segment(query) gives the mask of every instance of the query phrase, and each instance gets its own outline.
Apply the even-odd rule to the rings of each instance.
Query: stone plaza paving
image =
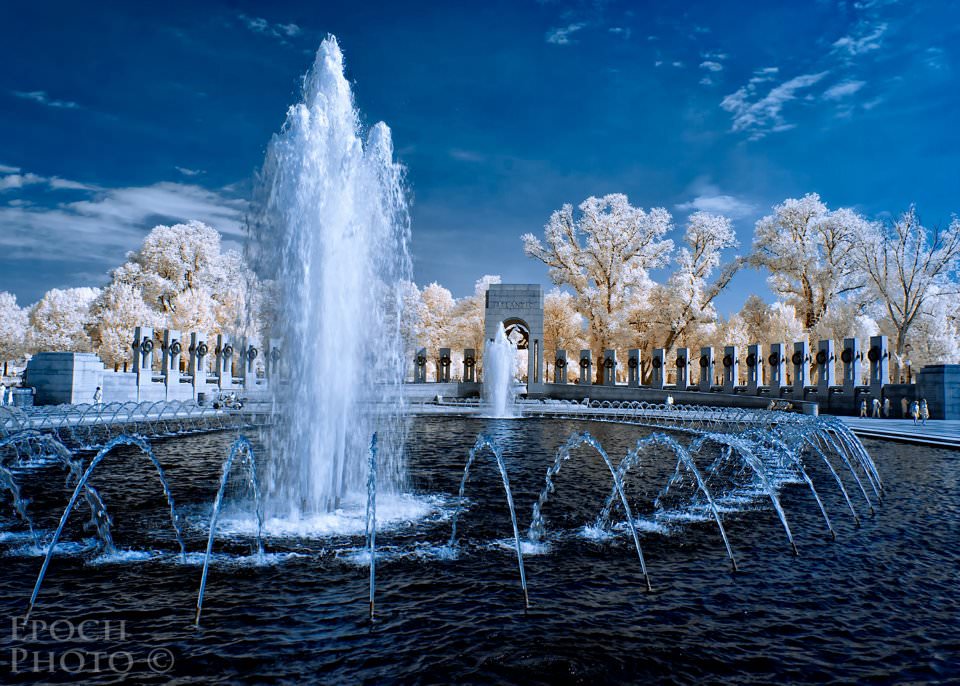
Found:
[[[877,438],[936,447],[960,449],[960,420],[928,420],[925,426],[921,424],[914,425],[912,420],[892,419],[841,417],[860,438]]]

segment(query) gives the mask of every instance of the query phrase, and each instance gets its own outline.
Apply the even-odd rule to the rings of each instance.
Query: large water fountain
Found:
[[[957,559],[949,525],[930,532],[924,522],[928,502],[957,511],[956,464],[935,450],[913,448],[909,466],[895,449],[876,444],[885,477],[861,443],[840,420],[780,412],[636,403],[517,403],[512,395],[515,349],[501,329],[485,351],[486,396],[479,415],[404,417],[398,283],[410,275],[407,208],[386,125],[378,124],[363,138],[336,40],[325,40],[304,83],[304,102],[290,108],[285,126],[270,143],[252,219],[250,251],[260,272],[279,285],[278,318],[292,362],[290,385],[280,387],[273,416],[231,415],[231,421],[192,408],[141,412],[108,406],[41,422],[54,432],[37,432],[26,423],[0,422],[0,490],[12,506],[0,522],[5,570],[0,590],[9,607],[33,612],[33,623],[97,613],[123,618],[132,637],[122,648],[138,658],[172,646],[173,676],[196,681],[215,673],[278,682],[308,674],[333,681],[520,681],[526,683],[712,679],[765,681],[882,679],[895,673],[907,680],[948,675],[949,661],[937,653],[924,665],[897,638],[918,625],[938,648],[953,640],[955,606],[938,601],[952,590]],[[65,646],[42,636],[29,649],[58,654]],[[149,660],[128,678],[147,679],[157,671]],[[96,639],[84,650],[116,650],[115,643]],[[389,497],[415,504],[398,510]]]
[[[398,391],[405,370],[400,333],[400,281],[412,277],[408,249],[409,223],[402,181],[402,168],[394,161],[390,129],[382,122],[374,125],[364,139],[349,84],[344,75],[343,55],[334,37],[324,40],[303,83],[303,101],[289,109],[283,129],[271,140],[259,181],[258,208],[250,224],[249,250],[260,273],[278,285],[277,322],[291,360],[290,386],[279,390],[283,416],[272,450],[266,506],[272,515],[295,520],[335,509],[365,488],[366,446],[375,430],[381,434],[381,485],[395,491],[402,481],[402,396]]]

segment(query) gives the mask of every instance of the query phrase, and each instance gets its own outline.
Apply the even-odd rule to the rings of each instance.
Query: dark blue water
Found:
[[[188,565],[179,564],[162,493],[146,461],[127,450],[108,457],[94,481],[114,517],[114,538],[121,548],[156,551],[149,560],[95,563],[93,553],[55,557],[34,613],[37,631],[14,635],[11,619],[23,613],[42,559],[19,551],[25,540],[0,541],[0,592],[5,624],[0,645],[0,682],[189,683],[780,683],[957,683],[960,679],[960,554],[960,461],[954,452],[877,442],[866,443],[887,488],[884,502],[871,517],[858,493],[855,503],[866,516],[857,530],[829,476],[814,468],[813,475],[839,537],[831,541],[808,488],[789,484],[780,494],[801,554],[795,558],[769,502],[759,500],[723,517],[741,570],[732,574],[716,525],[706,521],[640,536],[655,592],[647,593],[629,535],[603,541],[587,540],[578,530],[595,517],[611,485],[601,459],[585,449],[563,467],[546,510],[550,553],[525,557],[532,608],[524,614],[514,552],[497,542],[513,536],[498,471],[487,455],[477,460],[466,492],[471,504],[458,525],[462,547],[456,560],[434,557],[449,535],[449,504],[456,492],[468,451],[480,430],[490,432],[504,447],[521,526],[524,533],[556,447],[574,430],[590,430],[617,461],[645,430],[608,424],[427,418],[416,420],[410,439],[410,488],[420,494],[446,497],[448,505],[422,522],[377,533],[385,556],[378,560],[377,620],[367,619],[368,568],[351,561],[363,538],[267,539],[268,565],[251,564],[252,536],[217,541],[200,630],[191,626],[201,570],[195,555]],[[230,435],[218,434],[155,443],[186,523],[188,549],[197,553],[206,546],[202,520],[208,516]],[[636,514],[650,515],[653,499],[675,468],[674,458],[658,452],[629,480],[628,493]],[[31,493],[42,526],[53,527],[67,498],[61,476]],[[79,542],[86,513],[80,508],[66,538]],[[87,619],[87,640],[67,633]],[[130,654],[97,666],[94,657]],[[0,523],[10,531],[20,526],[7,518]]]

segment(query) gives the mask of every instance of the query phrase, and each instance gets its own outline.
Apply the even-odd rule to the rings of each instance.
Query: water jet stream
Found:
[[[522,550],[514,505],[507,472],[500,447],[484,434],[479,434],[474,446],[470,451],[465,467],[459,490],[457,509],[453,513],[451,534],[448,545],[452,548],[456,545],[456,526],[458,517],[463,507],[464,493],[466,484],[469,478],[470,468],[475,458],[484,448],[488,448],[494,457],[500,472],[509,508],[514,535],[515,545],[522,588],[523,589],[525,609],[529,609],[529,599],[523,561]]]
[[[255,456],[252,445],[247,438],[240,436],[234,442],[223,465],[220,483],[213,506],[199,592],[196,605],[195,626],[199,626],[209,567],[216,530],[216,525],[229,477],[235,457],[242,452],[246,459],[249,471],[249,477],[254,496],[255,514],[258,525],[256,538],[258,554],[258,558],[262,560],[264,550],[262,540],[263,518],[260,491],[256,474]]]
[[[179,546],[182,561],[186,562],[186,551],[172,495],[162,467],[146,441],[142,437],[121,435],[109,441],[94,457],[78,482],[52,539],[48,546],[46,555],[29,601],[29,605],[23,621],[28,619],[31,613],[57,544],[71,512],[81,491],[101,461],[117,446],[136,446],[155,466],[169,507],[171,520]]]

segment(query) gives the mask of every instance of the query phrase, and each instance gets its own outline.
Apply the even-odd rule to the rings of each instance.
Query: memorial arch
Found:
[[[544,324],[542,286],[535,284],[491,284],[486,292],[485,309],[485,343],[494,340],[498,326],[502,323],[508,335],[514,338],[519,338],[518,348],[527,350],[527,380],[528,394],[534,395],[543,393],[543,369],[544,353],[543,346]]]

